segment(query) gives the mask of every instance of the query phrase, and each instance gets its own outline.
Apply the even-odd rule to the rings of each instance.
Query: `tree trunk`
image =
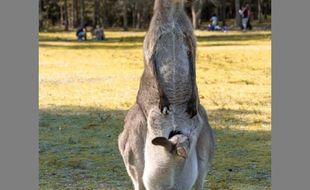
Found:
[[[128,24],[127,9],[127,1],[129,0],[124,0],[123,3],[124,1],[123,10],[123,27],[124,31],[128,31]]]
[[[201,20],[201,16],[203,5],[203,0],[198,0],[200,1],[195,1],[191,6],[192,19],[193,27],[194,29],[198,29],[200,28]]]
[[[223,26],[225,24],[226,20],[226,0],[222,0],[222,18]]]
[[[139,28],[140,29],[142,25],[141,12],[141,10],[139,10],[137,14],[137,23],[136,28]]]
[[[93,24],[93,28],[95,28],[98,23],[99,25],[98,19],[99,21],[99,0],[94,0],[94,13],[93,18],[94,16],[93,20],[94,20]]]
[[[142,20],[143,10],[142,5],[143,7],[141,0],[138,0],[136,4],[136,25],[135,27],[139,29],[142,27]]]
[[[64,6],[62,5],[58,6],[60,7],[60,25],[61,27],[64,23]]]
[[[137,8],[137,1],[135,1],[133,6],[132,13],[132,28],[135,28],[136,26],[136,22]]]
[[[197,17],[195,9],[195,5],[193,3],[191,7],[192,19],[193,29],[197,29]]]
[[[40,31],[43,27],[43,9],[42,11],[43,7],[43,0],[39,0],[39,29]]]
[[[78,13],[77,0],[73,0],[72,3],[72,11],[73,21],[72,19],[73,23],[73,27],[75,27],[75,29],[78,25],[77,21],[78,23]]]
[[[110,25],[109,24],[108,15],[108,10],[107,12],[108,8],[107,0],[104,0],[103,3],[103,15],[102,24],[106,26]]]
[[[268,7],[269,9],[268,5],[269,5],[265,0],[264,5],[264,19],[267,20],[268,18]]]
[[[262,10],[262,0],[257,0],[258,2],[258,15],[257,15],[259,23],[262,23],[263,19]]]
[[[201,23],[201,16],[203,5],[204,5],[203,0],[201,0],[199,1],[198,10],[196,15],[197,23],[197,27],[199,30]]]
[[[142,27],[147,28],[149,23],[148,12],[149,14],[148,10],[149,11],[147,6],[145,6],[141,5],[142,8],[139,9],[141,10],[140,17],[140,22],[139,27],[142,28]]]
[[[64,21],[65,27],[65,31],[68,31],[69,30],[69,26],[68,11],[67,0],[64,0],[64,17],[65,17]]]
[[[84,21],[85,23],[84,18],[84,0],[80,0],[80,25],[82,26],[85,24]]]
[[[235,0],[235,25],[237,28],[240,24],[240,17],[239,13],[240,5],[240,0]]]

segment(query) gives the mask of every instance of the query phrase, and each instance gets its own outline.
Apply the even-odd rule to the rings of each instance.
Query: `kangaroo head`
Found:
[[[169,152],[174,155],[180,156],[181,157],[185,159],[188,157],[188,154],[190,146],[189,138],[186,136],[182,134],[177,134],[168,139],[165,137],[157,137],[152,140],[152,144],[160,146],[162,146]]]
[[[195,0],[167,0],[172,2],[175,3],[191,3],[197,1]]]
[[[156,6],[156,5],[160,5],[164,7],[179,6],[180,4],[182,8],[184,4],[190,4],[195,2],[197,0],[156,0],[155,3],[155,8]]]

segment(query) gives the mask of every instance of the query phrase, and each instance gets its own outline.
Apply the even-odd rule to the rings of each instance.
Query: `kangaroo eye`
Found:
[[[191,51],[187,51],[187,55],[190,56],[191,55]]]

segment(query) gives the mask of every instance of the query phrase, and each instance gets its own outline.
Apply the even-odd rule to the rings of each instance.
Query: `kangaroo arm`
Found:
[[[150,61],[149,63],[151,67],[151,71],[155,79],[159,94],[159,107],[162,113],[167,114],[167,110],[169,110],[169,106],[170,104],[166,95],[164,92],[163,87],[161,81],[159,77],[159,70],[156,59],[156,52],[155,50],[152,56],[151,55]]]
[[[196,48],[195,39],[191,36],[193,35],[187,34],[185,32],[185,41],[186,39],[187,46],[189,49],[187,54],[188,54],[190,80],[191,80],[191,86],[192,90],[191,97],[188,103],[187,112],[189,115],[190,113],[191,118],[195,116],[197,114],[197,110],[199,103],[198,94],[198,90],[196,84],[196,71],[195,66]]]

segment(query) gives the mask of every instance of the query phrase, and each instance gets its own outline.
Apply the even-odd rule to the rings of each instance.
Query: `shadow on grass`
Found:
[[[254,124],[258,124],[258,122],[260,122],[262,124],[266,124],[265,121],[259,121],[257,119],[253,120],[255,119],[249,120],[244,118],[250,115],[255,115],[254,118],[257,115],[263,114],[259,111],[255,110],[244,110],[224,109],[219,109],[215,110],[209,110],[209,119],[216,122],[216,124],[222,127],[228,127],[241,126],[246,127]]]
[[[125,170],[122,160],[117,147],[117,138],[122,129],[123,124],[123,120],[127,111],[123,110],[108,110],[92,108],[63,106],[64,107],[53,107],[49,109],[40,109],[39,131],[40,175],[40,189],[51,188],[51,189],[68,188],[73,188],[92,189],[109,185],[114,187],[123,186],[130,186],[130,182]]]
[[[127,189],[131,187],[131,182],[126,171],[121,157],[118,151],[117,142],[117,138],[123,127],[123,123],[127,110],[114,110],[86,107],[57,106],[46,109],[40,109],[39,133],[40,163],[40,189],[49,188],[55,189],[62,188],[74,188],[91,189],[98,188],[103,189],[120,188]],[[214,129],[216,138],[216,152],[211,171],[208,180],[207,186],[217,189],[229,189],[230,186],[241,185],[251,185],[259,189],[266,186],[270,188],[270,179],[271,173],[270,165],[271,161],[270,154],[270,149],[271,137],[269,132],[257,132],[233,129],[229,128],[227,123],[226,128],[218,128]],[[245,121],[242,117],[248,114],[252,114],[252,111],[246,110],[235,110],[221,109],[208,111],[211,124],[215,118],[229,116],[222,120],[232,119],[240,125],[248,125],[251,121]]]

